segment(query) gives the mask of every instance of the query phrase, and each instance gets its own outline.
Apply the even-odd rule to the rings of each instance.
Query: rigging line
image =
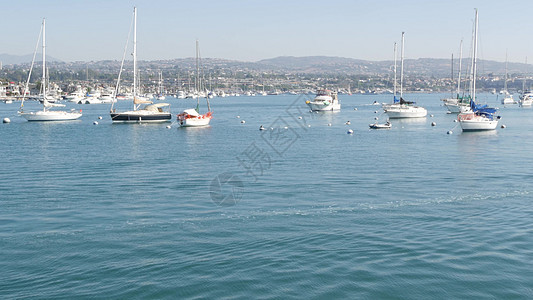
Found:
[[[116,88],[115,89],[114,100],[112,103],[111,110],[113,110],[114,104],[117,100],[117,96],[119,91],[120,85],[120,80],[123,69],[125,59],[131,33],[133,25],[134,19],[134,17],[132,17],[132,21],[130,25],[129,31],[126,43],[124,49],[122,60],[120,68],[119,73],[117,80]]]
[[[27,92],[29,87],[29,83],[36,56],[36,55],[38,48],[42,35],[43,28],[41,25],[41,27],[38,38],[35,48],[32,60],[31,66],[29,72],[28,77],[23,94],[22,100],[20,108],[22,110],[26,92]]]

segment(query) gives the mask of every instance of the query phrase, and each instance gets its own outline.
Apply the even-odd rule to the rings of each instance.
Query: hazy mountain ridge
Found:
[[[390,60],[380,61],[372,61],[350,58],[326,56],[309,56],[303,57],[281,56],[254,62],[247,62],[227,59],[213,58],[202,58],[202,65],[207,68],[249,69],[259,71],[318,74],[375,75],[383,75],[392,74],[394,61]],[[414,75],[444,77],[450,77],[451,70],[450,59],[432,58],[419,58],[417,59],[405,59],[404,64],[404,74],[409,75]],[[184,68],[195,68],[195,58],[181,58],[177,59],[145,61],[139,61],[140,66],[163,69]],[[76,66],[109,67],[114,67],[120,62],[115,60],[108,60],[85,62],[64,62],[58,59],[47,56],[47,60],[53,64]],[[480,75],[487,75],[491,73],[501,75],[505,73],[505,63],[481,59],[478,63],[478,71]],[[33,55],[20,55],[0,54],[0,60],[4,66],[8,65],[29,64]],[[508,74],[527,74],[533,71],[531,67],[524,63],[508,63]],[[466,74],[471,62],[467,57],[462,60],[462,77]],[[458,73],[458,59],[454,59],[454,78]],[[40,61],[38,55],[36,60]],[[399,61],[398,63],[398,74],[399,72]]]
[[[33,58],[33,54],[19,55],[6,54],[4,53],[5,54],[0,54],[0,61],[3,65],[20,64],[27,63],[31,63],[31,62]],[[62,61],[58,59],[48,55],[46,55],[46,60],[52,62],[52,61],[57,62]],[[42,54],[37,52],[36,57],[36,61],[42,61]]]

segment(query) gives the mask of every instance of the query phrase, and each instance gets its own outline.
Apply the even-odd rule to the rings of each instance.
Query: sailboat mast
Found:
[[[451,59],[451,81],[453,84],[454,65],[454,57],[452,52]],[[451,92],[451,96],[453,99],[453,86],[452,84]]]
[[[506,55],[505,72],[504,89],[505,92],[507,92],[507,86],[508,70],[508,52],[506,48]]]
[[[403,95],[403,76],[404,58],[404,36],[405,32],[402,32],[401,49],[401,65],[400,84],[400,100],[402,99]]]
[[[462,63],[463,45],[463,40],[461,40],[460,45],[460,49],[459,66],[458,78],[457,91],[457,97],[459,97],[460,93],[461,75]]]
[[[136,37],[137,31],[136,29],[137,25],[137,11],[135,6],[134,8],[134,23],[133,44],[133,72],[134,76],[133,81],[133,97],[134,109],[135,111],[137,109],[137,105],[135,103],[137,95],[137,35]]]
[[[473,75],[474,61],[474,52],[475,34],[475,21],[472,32],[472,41],[471,46],[472,44],[471,53],[471,58],[470,73],[470,77],[474,76]],[[469,88],[470,95],[472,98],[473,92],[473,81],[471,77],[470,79]]]
[[[45,56],[46,56],[45,52],[46,48],[45,37],[45,19],[43,18],[43,31],[42,50],[42,78],[41,83],[43,94],[43,101],[45,101],[46,97],[46,69]]]
[[[196,88],[197,107],[197,112],[199,109],[199,94],[201,89],[200,84],[200,79],[199,60],[199,42],[200,41],[196,40],[196,84],[195,82]]]
[[[393,101],[397,100],[396,99],[397,87],[397,44],[395,41],[394,46],[394,77],[393,94]]]
[[[478,11],[479,10],[475,9],[475,18],[474,35],[473,64],[473,89],[472,98],[474,102],[476,98],[476,91],[477,65],[477,56],[478,40],[477,42],[478,36]]]

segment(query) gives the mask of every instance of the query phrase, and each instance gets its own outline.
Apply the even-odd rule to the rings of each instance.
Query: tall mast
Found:
[[[199,94],[201,90],[200,83],[200,79],[199,60],[199,42],[200,41],[196,40],[196,84],[195,82],[196,88],[197,107],[196,109],[198,113],[199,111]]]
[[[507,92],[507,86],[508,70],[508,52],[506,48],[506,55],[505,72],[504,89],[505,92]]]
[[[137,94],[137,35],[136,37],[137,32],[136,28],[137,20],[137,11],[135,6],[134,9],[134,23],[133,44],[133,72],[134,76],[133,83],[133,96],[134,102],[133,100],[134,106],[134,110],[138,109],[136,103],[135,105]]]
[[[471,58],[470,73],[470,77],[473,77],[474,61],[474,52],[475,34],[475,21],[473,25],[472,36],[472,41],[471,46],[472,44],[471,53]],[[469,89],[469,93],[472,98],[473,92],[473,82],[475,79],[470,78]],[[477,11],[476,9],[476,13],[477,15]]]
[[[472,97],[473,101],[475,101],[476,91],[477,63],[477,56],[478,40],[477,42],[478,36],[478,11],[476,7],[475,12],[475,16],[474,37],[473,58],[473,90]]]
[[[46,97],[46,75],[45,52],[46,47],[45,44],[45,19],[43,18],[43,31],[42,50],[42,78],[41,83],[43,94],[43,101],[45,101]]]
[[[394,76],[393,95],[393,102],[397,101],[396,100],[397,86],[397,44],[395,41],[394,46]]]
[[[527,67],[527,55],[526,58],[526,74],[524,74],[524,80],[522,82],[522,92],[525,93],[526,93],[526,83]]]
[[[459,97],[460,93],[461,75],[462,62],[463,44],[463,40],[461,40],[460,45],[460,49],[459,66],[458,78],[457,91],[457,97]]]
[[[403,95],[403,76],[404,58],[404,33],[406,32],[402,32],[401,49],[401,65],[400,84],[400,100],[402,99]]]
[[[452,52],[451,59],[451,81],[453,84],[453,78],[454,70],[453,66],[454,68],[454,57]],[[452,85],[451,93],[452,99],[453,97],[453,87]]]

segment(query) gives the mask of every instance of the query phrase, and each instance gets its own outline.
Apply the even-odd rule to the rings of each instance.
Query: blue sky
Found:
[[[496,1],[394,0],[321,0],[264,0],[198,0],[190,1],[168,0],[94,0],[90,1],[70,0],[0,0],[0,27],[3,31],[0,52],[10,54],[32,54],[39,31],[42,18],[47,18],[47,54],[65,61],[120,60],[131,22],[133,5],[138,7],[138,58],[144,60],[181,58],[194,56],[195,39],[200,39],[202,56],[252,61],[286,55],[295,56],[325,55],[375,60],[392,59],[394,41],[399,42],[402,30],[406,32],[405,58],[449,58],[452,53],[457,57],[461,38],[465,40],[464,52],[469,52],[474,6],[480,10],[480,58],[504,61],[506,49],[512,62],[523,62],[528,55],[533,62],[533,39],[531,35],[531,16],[533,1],[517,0]]]

